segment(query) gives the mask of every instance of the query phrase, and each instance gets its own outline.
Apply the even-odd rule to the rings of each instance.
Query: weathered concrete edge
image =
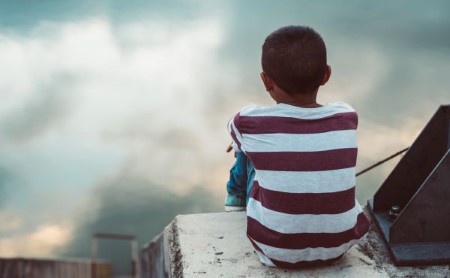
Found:
[[[141,252],[142,277],[149,278],[183,277],[183,272],[182,255],[179,242],[179,238],[177,222],[178,216],[163,230],[163,232],[154,237],[149,243],[142,247]]]
[[[182,255],[180,247],[178,229],[178,224],[177,226],[179,216],[176,216],[174,220],[166,227],[164,232],[167,236],[166,235],[167,241],[167,245],[165,245],[169,247],[169,252],[165,252],[165,257],[169,262],[169,273],[170,273],[169,277],[178,277],[183,278],[183,270]]]

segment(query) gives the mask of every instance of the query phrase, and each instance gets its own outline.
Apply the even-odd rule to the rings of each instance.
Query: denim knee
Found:
[[[230,170],[230,175],[229,180],[227,184],[227,193],[238,197],[245,198],[247,194],[247,181],[248,183],[247,167],[248,157],[242,152],[236,152],[236,160],[234,164]]]

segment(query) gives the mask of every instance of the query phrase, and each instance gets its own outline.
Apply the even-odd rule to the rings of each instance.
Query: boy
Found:
[[[227,125],[233,141],[232,145],[237,153],[237,161],[231,172],[230,180],[227,187],[229,195],[225,201],[225,206],[237,208],[245,206],[247,196],[247,236],[256,250],[261,262],[266,265],[287,268],[293,268],[336,261],[368,231],[368,222],[355,198],[355,169],[357,153],[356,131],[357,125],[357,114],[351,106],[340,102],[321,105],[316,102],[317,90],[327,82],[331,74],[331,69],[326,62],[326,48],[321,36],[309,27],[289,26],[276,30],[267,37],[262,48],[262,69],[261,78],[267,91],[277,104],[269,107],[246,106]],[[248,181],[251,188],[249,196],[245,193]]]

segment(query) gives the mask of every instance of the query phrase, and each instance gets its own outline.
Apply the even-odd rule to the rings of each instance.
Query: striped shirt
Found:
[[[346,103],[329,103],[319,108],[304,108],[283,104],[278,104],[270,107],[250,106],[244,108],[227,125],[233,139],[235,148],[246,153],[255,167],[255,178],[247,207],[247,235],[255,249],[263,256],[262,261],[268,260],[278,267],[296,267],[335,260],[339,258],[368,231],[369,224],[363,213],[360,205],[355,199],[355,169],[357,154],[356,130],[358,118],[354,109]]]

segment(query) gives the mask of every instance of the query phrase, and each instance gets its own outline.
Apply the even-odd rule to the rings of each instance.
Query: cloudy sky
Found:
[[[272,104],[259,79],[261,45],[266,35],[284,25],[310,25],[323,35],[328,48],[329,63],[333,69],[331,81],[319,91],[319,102],[346,101],[357,109],[360,119],[358,169],[362,168],[410,144],[440,104],[449,104],[450,5],[448,1],[241,1],[205,1],[191,0],[157,1],[0,1],[0,257],[21,256],[90,256],[90,237],[93,232],[112,232],[137,234],[141,245],[147,242],[179,213],[221,211],[228,171],[234,157],[223,152],[230,141],[225,128],[227,120],[242,107],[250,103]],[[398,160],[394,160],[358,179],[358,198],[362,203],[373,194]],[[117,262],[117,271],[125,271],[128,264],[119,254],[128,252],[128,247],[106,243],[100,246],[100,254]]]

